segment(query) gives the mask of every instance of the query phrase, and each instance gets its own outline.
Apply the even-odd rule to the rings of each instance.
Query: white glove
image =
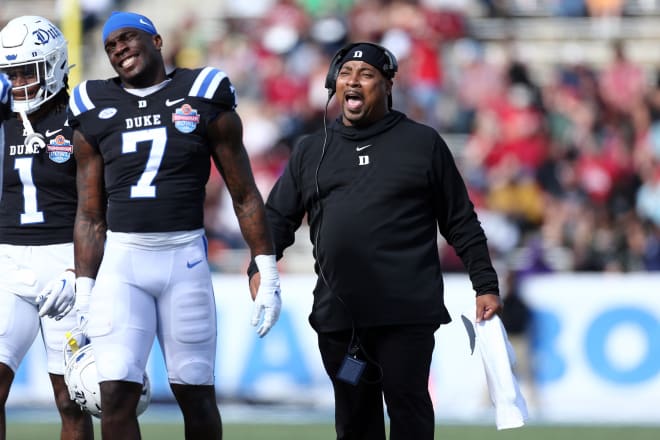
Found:
[[[9,100],[12,84],[5,73],[0,73],[0,104],[8,104]]]
[[[75,284],[75,275],[72,271],[66,270],[58,277],[50,281],[37,297],[36,302],[39,307],[39,317],[47,316],[59,320],[65,316],[73,307],[76,299]]]
[[[75,279],[76,293],[76,301],[75,306],[77,318],[77,325],[84,331],[86,330],[87,318],[89,311],[89,303],[93,287],[95,283],[95,279],[88,277],[79,277]]]
[[[264,337],[275,324],[279,317],[281,309],[280,286],[279,274],[277,268],[276,257],[273,255],[259,255],[254,258],[260,274],[260,283],[254,303],[254,309],[251,322],[252,326],[260,325],[257,329],[257,333],[260,337]]]

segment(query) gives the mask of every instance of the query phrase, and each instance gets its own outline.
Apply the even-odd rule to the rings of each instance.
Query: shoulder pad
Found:
[[[69,107],[74,116],[78,116],[82,113],[86,112],[95,108],[94,104],[90,98],[88,92],[88,87],[89,81],[85,80],[74,88],[69,99]]]
[[[223,79],[227,78],[226,73],[218,69],[210,67],[202,68],[197,75],[189,92],[189,96],[200,97],[208,99],[212,99],[219,87]]]

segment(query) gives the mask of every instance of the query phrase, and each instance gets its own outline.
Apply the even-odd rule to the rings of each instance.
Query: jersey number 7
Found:
[[[131,186],[130,195],[131,198],[152,198],[156,197],[156,187],[152,184],[157,174],[163,158],[167,141],[167,132],[165,127],[160,127],[136,131],[126,132],[122,133],[122,153],[124,154],[137,152],[137,143],[142,142],[151,141],[151,147],[149,156],[144,169],[136,184]]]

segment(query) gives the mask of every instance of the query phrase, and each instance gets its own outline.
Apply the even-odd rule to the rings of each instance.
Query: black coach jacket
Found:
[[[437,243],[439,230],[464,262],[476,294],[498,292],[497,276],[492,266],[484,234],[454,160],[445,142],[434,129],[410,120],[401,112],[393,111],[369,127],[345,127],[338,118],[328,128],[303,138],[294,149],[288,165],[270,193],[266,204],[268,220],[272,228],[278,260],[294,240],[294,233],[307,215],[318,280],[314,292],[314,305],[309,319],[315,330],[325,332],[351,328],[351,318],[359,328],[386,325],[448,323],[450,319],[443,298],[443,284]]]

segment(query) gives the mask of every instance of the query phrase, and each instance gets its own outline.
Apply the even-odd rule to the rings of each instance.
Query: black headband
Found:
[[[358,44],[351,48],[342,58],[338,64],[339,68],[348,61],[363,61],[378,69],[386,78],[391,79],[393,78],[395,72],[392,68],[392,60],[390,60],[384,51],[371,44]]]

